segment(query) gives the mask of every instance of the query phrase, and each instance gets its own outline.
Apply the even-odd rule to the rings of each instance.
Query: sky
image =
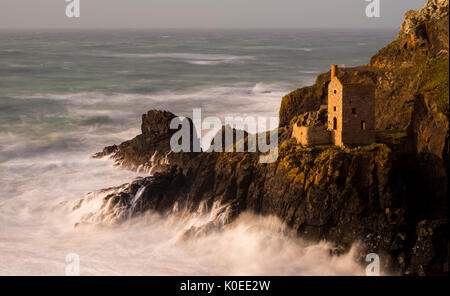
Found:
[[[402,22],[404,13],[411,9],[418,10],[427,0],[80,0],[80,18],[68,18],[65,12],[68,2],[64,0],[0,0],[0,29],[135,29],[166,29],[170,28],[185,29],[273,29],[290,28],[294,29],[311,28],[351,28],[355,29],[370,28],[378,29],[383,28],[398,28]],[[370,2],[365,1],[380,1],[380,18],[368,18],[365,13],[366,7]]]

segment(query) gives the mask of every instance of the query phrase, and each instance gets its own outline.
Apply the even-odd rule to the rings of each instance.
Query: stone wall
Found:
[[[335,66],[331,74],[332,78],[328,86],[327,127],[300,126],[294,124],[292,136],[302,145],[333,144],[338,146],[351,145],[367,145],[375,142],[375,86],[366,84],[344,84],[335,76],[337,69]]]
[[[343,86],[337,78],[333,78],[329,84],[328,89],[328,130],[332,132],[333,136],[331,140],[331,143],[339,146],[343,145],[341,134],[342,128],[342,120],[343,116],[342,111],[342,106]],[[338,128],[334,129],[334,121],[335,117],[337,122],[337,127]]]
[[[368,85],[344,85],[343,98],[343,103],[342,116],[343,120],[342,125],[342,142],[346,145],[363,145],[370,144],[375,142],[375,90],[374,86]]]
[[[307,126],[299,126],[295,124],[293,127],[292,137],[296,139],[298,144],[305,146],[318,145],[329,144],[331,143],[330,138],[330,133],[325,127],[317,126],[305,127]]]

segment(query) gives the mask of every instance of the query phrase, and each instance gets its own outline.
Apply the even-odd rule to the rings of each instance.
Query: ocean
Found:
[[[295,89],[314,83],[317,74],[328,71],[330,64],[353,66],[367,64],[371,56],[396,37],[394,30],[365,31],[283,30],[278,31],[246,30],[213,31],[156,30],[152,31],[0,31],[0,275],[64,275],[67,266],[66,255],[72,253],[79,255],[81,275],[362,275],[365,269],[353,259],[354,251],[339,257],[329,257],[329,242],[310,243],[294,235],[276,218],[245,214],[231,225],[190,240],[180,239],[187,226],[201,224],[209,219],[204,213],[187,217],[163,217],[154,212],[116,225],[96,225],[81,229],[73,227],[80,217],[69,205],[90,192],[101,199],[99,190],[128,182],[143,174],[117,169],[110,160],[91,159],[92,155],[108,145],[117,144],[140,133],[141,115],[151,109],[167,110],[181,116],[192,116],[192,108],[202,108],[202,116],[277,116],[282,96]],[[83,212],[96,211],[98,206],[94,200]]]

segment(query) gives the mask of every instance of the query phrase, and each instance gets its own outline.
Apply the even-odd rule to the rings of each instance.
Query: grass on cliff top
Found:
[[[438,110],[444,114],[449,118],[449,58],[432,61],[422,74],[423,75],[422,79],[423,83],[419,90],[422,92],[434,102],[437,104]]]

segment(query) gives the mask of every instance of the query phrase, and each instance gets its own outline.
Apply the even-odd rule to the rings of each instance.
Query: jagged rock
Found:
[[[424,204],[420,202],[421,195],[428,190],[424,184],[416,181],[419,177],[410,165],[415,160],[395,153],[382,143],[360,149],[342,150],[337,148],[305,149],[285,141],[279,146],[279,158],[276,163],[263,165],[258,163],[256,154],[248,153],[201,153],[189,163],[173,162],[160,174],[146,178],[137,185],[127,187],[126,194],[121,191],[115,196],[109,196],[112,202],[112,208],[116,204],[129,213],[138,214],[150,210],[155,210],[163,213],[172,210],[175,204],[182,204],[185,209],[195,214],[203,204],[210,208],[215,204],[227,205],[227,221],[231,221],[244,211],[278,216],[300,235],[311,240],[332,240],[340,249],[347,250],[355,240],[360,240],[365,244],[360,259],[364,258],[364,252],[376,252],[391,257],[393,263],[388,267],[394,270],[417,270],[418,266],[411,266],[408,254],[415,243],[417,219],[425,219],[434,215],[432,208],[424,212]],[[138,204],[131,202],[141,188],[144,181],[147,185],[141,193]],[[420,264],[427,270],[434,270],[433,267],[421,262]],[[192,229],[196,233],[203,233],[205,229]],[[146,151],[134,151],[139,154]],[[426,261],[433,265],[435,261]]]
[[[296,125],[301,126],[311,126],[309,127],[316,126],[324,126],[327,124],[328,114],[327,105],[321,105],[318,111],[307,112],[294,118],[293,120]]]
[[[435,103],[422,95],[418,95],[415,100],[414,111],[412,115],[411,123],[408,129],[408,145],[412,148],[415,153],[419,154],[428,153],[440,159],[448,160],[449,148],[449,125],[448,118],[443,113],[439,112]]]
[[[141,128],[142,134],[146,135],[152,139],[156,139],[159,137],[168,135],[173,133],[174,131],[170,129],[170,123],[172,119],[176,117],[175,115],[169,112],[165,111],[150,110],[145,114],[142,115],[142,123]]]
[[[329,74],[321,74],[316,79],[316,83],[312,86],[300,88],[284,96],[282,100],[279,112],[279,123],[280,127],[288,126],[293,118],[304,113],[318,110],[320,106],[326,104],[328,88],[327,87],[329,78]]]
[[[436,274],[444,272],[449,273],[449,250],[450,252],[449,237],[448,220],[425,220],[418,223],[416,233],[417,239],[412,249],[410,268],[405,272],[408,274],[415,274],[419,275]]]
[[[322,121],[321,112],[302,114],[317,110],[325,103],[329,73],[319,75],[314,86],[299,89],[283,98],[280,110],[279,160],[271,164],[260,164],[256,153],[170,153],[169,140],[174,131],[166,128],[174,115],[166,112],[151,111],[143,116],[142,134],[122,144],[105,148],[98,156],[110,155],[126,167],[134,169],[152,164],[161,173],[147,179],[149,183],[141,193],[137,214],[152,209],[165,213],[181,202],[188,211],[195,212],[204,206],[210,210],[214,204],[227,205],[227,222],[231,222],[241,213],[246,211],[279,217],[302,237],[314,240],[326,239],[336,244],[335,253],[343,253],[355,240],[362,243],[360,258],[371,252],[375,252],[389,259],[386,267],[396,272],[412,274],[442,274],[448,272],[448,204],[446,183],[448,179],[448,111],[448,75],[442,75],[449,58],[436,53],[442,50],[442,26],[449,19],[433,17],[446,12],[434,12],[426,10],[430,16],[425,27],[428,41],[419,49],[404,45],[408,37],[393,42],[373,57],[370,65],[347,69],[338,73],[340,79],[357,83],[369,81],[377,84],[377,128],[408,129],[408,144],[402,149],[392,149],[381,143],[353,149],[326,147],[302,148],[289,139],[289,126],[297,119],[306,124],[315,124]],[[137,194],[141,186],[129,186],[125,195],[122,191],[108,198],[127,209],[133,206],[129,199]],[[448,1],[430,1],[430,8],[435,3],[446,2],[448,15]]]
[[[420,181],[428,186],[427,200],[423,202],[421,212],[428,211],[435,214],[435,218],[445,217],[448,213],[449,199],[447,195],[448,189],[449,140],[449,124],[448,117],[438,111],[433,101],[419,95],[416,99],[411,123],[408,129],[408,138],[407,147],[416,155],[416,159]]]
[[[218,148],[215,146],[220,146],[220,151],[227,152],[232,152],[230,151],[237,152],[237,145],[242,145],[238,148],[244,151],[249,151],[248,149],[249,145],[248,140],[248,133],[244,130],[238,130],[231,127],[228,125],[224,125],[226,126],[222,126],[221,130],[217,132],[217,133],[214,137],[211,142],[211,146],[208,150],[212,151],[214,149]],[[228,143],[228,147],[227,145],[226,138],[227,134],[232,135],[232,139],[233,139],[232,143]],[[221,145],[215,145],[215,141],[219,140],[220,138]],[[255,143],[250,143],[250,145],[255,145]],[[239,136],[240,142],[237,142]]]
[[[175,129],[170,129],[170,123],[176,116],[172,113],[165,111],[151,110],[142,116],[142,122],[141,127],[142,133],[131,140],[121,143],[123,144],[105,147],[102,152],[95,154],[93,158],[109,157],[115,160],[117,166],[131,170],[151,173],[162,172],[174,165],[192,162],[200,153],[194,152],[194,143],[199,146],[199,141],[192,120],[188,118],[183,119],[190,125],[190,152],[186,153],[172,153],[170,145],[170,139],[177,130]],[[184,164],[183,167],[188,167]]]
[[[410,10],[405,14],[404,21],[400,27],[399,33],[398,34],[399,38],[402,38],[407,36],[415,31],[419,20],[418,15],[419,17],[419,12],[414,10]]]
[[[406,37],[411,34],[419,36],[418,31],[422,30],[420,28],[424,22],[440,20],[448,16],[449,0],[430,0],[418,11],[410,10],[405,14],[404,21],[400,28],[399,34],[399,38]]]

